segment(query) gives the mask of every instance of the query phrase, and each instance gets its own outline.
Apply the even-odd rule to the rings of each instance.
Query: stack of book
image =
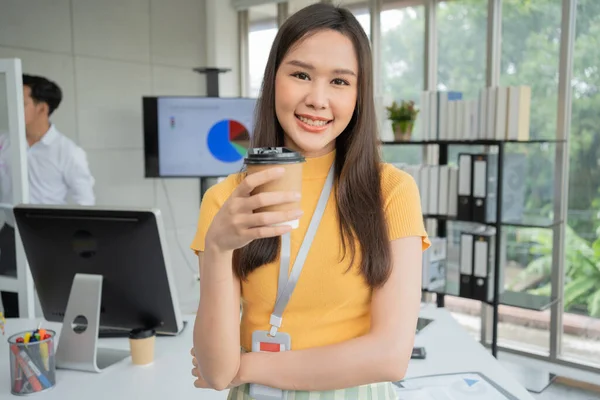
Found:
[[[468,140],[505,140],[524,141],[529,140],[531,93],[531,88],[527,86],[501,86],[483,88],[475,99],[465,99],[462,93],[457,91],[426,91],[422,92],[419,105],[420,109],[416,122],[414,136],[425,141]]]
[[[456,217],[458,210],[457,200],[458,196],[457,192],[458,186],[458,167],[449,165],[418,165],[394,164],[400,169],[406,172],[413,177],[419,188],[421,199],[421,205],[423,214],[428,215],[435,215],[451,217]]]
[[[432,237],[432,246],[423,256],[423,288],[430,291],[441,291],[445,288],[455,287],[458,296],[489,302],[493,301],[493,277],[495,254],[496,230],[493,226],[496,222],[499,159],[496,153],[483,153],[479,154],[461,153],[458,158],[458,167],[451,165],[420,165],[394,164],[400,169],[412,176],[419,187],[422,210],[425,218],[437,218],[482,224],[486,225],[469,230],[464,227],[449,229],[447,238]],[[525,200],[526,154],[510,153],[505,154],[502,167],[504,175],[503,184],[502,222],[519,222],[523,219]]]

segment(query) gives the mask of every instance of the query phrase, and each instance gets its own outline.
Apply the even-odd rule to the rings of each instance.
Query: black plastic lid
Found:
[[[304,162],[305,158],[299,153],[283,147],[265,147],[261,148],[250,148],[245,159],[245,164],[283,164]]]
[[[137,329],[135,329],[131,330],[129,336],[130,339],[143,339],[151,337],[156,335],[156,333],[154,329],[135,328]]]

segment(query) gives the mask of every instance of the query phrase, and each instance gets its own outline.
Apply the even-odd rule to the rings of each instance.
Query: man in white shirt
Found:
[[[57,84],[43,77],[28,75],[23,75],[24,114],[26,131],[29,187],[29,202],[33,204],[66,204],[72,202],[81,205],[95,205],[95,198],[93,190],[94,180],[89,168],[85,152],[70,139],[60,133],[49,118],[62,102],[62,92]],[[1,247],[4,254],[0,259],[0,274],[14,275],[14,262],[10,256],[14,251],[14,228],[5,223],[0,230]],[[8,134],[0,139],[0,159],[1,177],[4,182],[1,196],[4,201],[12,202],[10,183],[10,156]],[[8,293],[1,293],[5,309],[11,308],[14,299],[7,297]]]
[[[62,92],[56,84],[42,77],[27,75],[23,75],[24,107],[26,134],[28,145],[28,169],[30,192],[30,203],[39,204],[65,204],[70,201],[82,205],[94,205],[95,199],[93,190],[94,180],[90,172],[85,152],[70,139],[60,133],[50,121],[50,117],[59,105],[62,99]]]

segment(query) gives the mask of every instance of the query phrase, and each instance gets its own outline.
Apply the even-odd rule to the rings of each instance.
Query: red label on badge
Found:
[[[276,343],[272,343],[260,342],[260,351],[271,352],[277,352],[284,351],[284,345],[282,344]]]

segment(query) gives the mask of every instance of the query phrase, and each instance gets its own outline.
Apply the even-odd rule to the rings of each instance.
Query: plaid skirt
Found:
[[[314,392],[302,391],[287,391],[287,395],[286,400],[397,400],[398,398],[392,383],[375,383],[351,388],[335,390]],[[245,384],[229,390],[228,400],[253,400],[249,394],[249,385]]]

